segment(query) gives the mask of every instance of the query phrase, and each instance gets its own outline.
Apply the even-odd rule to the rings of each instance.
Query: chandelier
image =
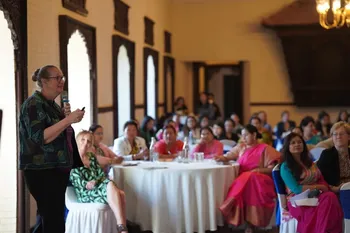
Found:
[[[326,29],[337,28],[343,27],[346,23],[348,28],[349,26],[350,28],[350,0],[316,0],[316,8],[319,15],[319,22],[322,27]]]

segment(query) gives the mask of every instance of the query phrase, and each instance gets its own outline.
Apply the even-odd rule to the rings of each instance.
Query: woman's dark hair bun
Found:
[[[256,133],[256,139],[260,139],[262,138],[262,134],[258,132],[257,128],[254,126],[250,124],[248,124],[243,128],[246,130],[251,134]]]
[[[261,133],[259,132],[256,133],[256,138],[258,139],[262,139],[263,137]]]
[[[35,82],[38,81],[38,77],[40,70],[41,69],[37,69],[32,76],[32,80]]]

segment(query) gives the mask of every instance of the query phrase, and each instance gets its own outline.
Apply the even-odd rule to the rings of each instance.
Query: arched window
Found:
[[[16,101],[15,76],[14,48],[10,30],[8,27],[8,23],[2,11],[0,11],[0,68],[1,72],[0,99],[0,107],[3,111],[2,128],[0,144],[0,186],[3,187],[1,191],[0,212],[0,223],[4,218],[9,219],[6,227],[11,231],[16,232],[16,224],[17,188],[17,139],[16,128],[17,130]]]
[[[156,82],[155,77],[156,79],[155,69],[155,65],[153,57],[150,54],[147,59],[147,106],[147,115],[153,117],[155,120],[156,118],[157,105],[156,100]]]
[[[92,122],[92,98],[90,72],[90,63],[84,36],[77,30],[71,35],[71,36],[68,42],[67,50],[68,64],[68,79],[69,77],[68,86],[69,99],[72,111],[85,107],[85,115],[81,122],[71,125],[77,133],[83,129],[87,130],[90,126]]]
[[[118,95],[118,134],[120,137],[123,133],[123,126],[125,122],[131,119],[130,111],[131,107],[130,94],[130,68],[129,59],[126,48],[123,44],[122,46],[120,46],[117,60],[118,70],[118,75],[117,73],[118,78],[117,83],[118,81],[118,91],[117,89]]]
[[[66,75],[67,79],[65,83],[65,88],[68,92],[72,111],[79,109],[85,108],[85,115],[83,119],[80,123],[72,125],[77,134],[82,129],[88,129],[93,122],[97,123],[97,87],[96,54],[96,28],[78,21],[65,15],[59,15],[59,37],[60,41],[59,45],[60,53],[60,67],[64,75]]]
[[[134,118],[135,112],[135,74],[135,43],[125,38],[118,35],[114,35],[112,39],[112,46],[113,50],[112,54],[113,66],[113,125],[114,123],[113,132],[114,138],[121,136],[123,132],[123,126],[126,121]]]

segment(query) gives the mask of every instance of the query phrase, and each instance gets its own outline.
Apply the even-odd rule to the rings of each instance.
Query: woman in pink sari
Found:
[[[341,233],[342,231],[343,213],[338,198],[334,193],[330,191],[328,184],[324,180],[320,171],[315,163],[313,163],[309,155],[306,143],[300,135],[291,132],[285,139],[283,151],[283,162],[280,169],[281,176],[287,187],[288,199],[293,196],[309,189],[320,193],[318,200],[319,204],[316,206],[292,206],[290,202],[288,202],[288,210],[291,216],[292,216],[298,221],[297,232],[302,233]]]
[[[214,159],[221,161],[237,160],[240,165],[240,174],[232,183],[225,200],[220,207],[222,213],[228,223],[237,226],[247,223],[246,233],[253,233],[253,227],[266,227],[270,222],[274,211],[276,194],[272,177],[272,168],[280,161],[280,153],[270,146],[262,143],[258,143],[258,140],[261,136],[256,127],[247,124],[242,130],[242,142],[224,156],[219,156]]]
[[[201,139],[199,144],[194,147],[192,154],[192,158],[194,155],[194,153],[201,152],[205,153],[204,154],[204,158],[207,159],[211,159],[217,156],[223,155],[223,145],[220,141],[216,140],[212,130],[210,127],[205,127],[200,130],[201,135]]]

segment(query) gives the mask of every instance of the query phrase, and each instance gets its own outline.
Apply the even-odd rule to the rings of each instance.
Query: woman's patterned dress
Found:
[[[93,153],[89,152],[88,151],[87,155],[90,161],[90,168],[84,167],[80,167],[72,170],[70,176],[70,180],[73,186],[74,186],[75,192],[78,198],[78,201],[82,203],[100,203],[107,204],[107,185],[110,181],[106,176],[104,172],[98,163]],[[92,190],[88,190],[85,185],[90,181],[95,180],[96,182],[95,186]]]

